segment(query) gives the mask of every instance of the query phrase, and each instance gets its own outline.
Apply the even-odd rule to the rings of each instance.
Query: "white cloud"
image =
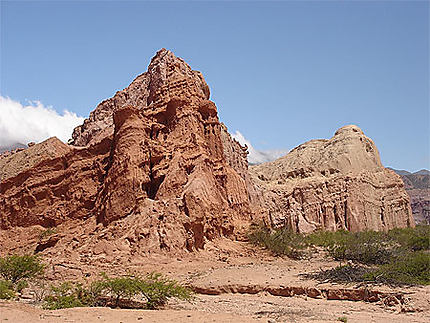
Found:
[[[288,153],[288,150],[268,150],[262,151],[256,150],[248,140],[238,131],[231,135],[235,139],[242,145],[246,145],[248,148],[248,162],[251,164],[260,164],[266,162],[272,161]]]
[[[29,102],[29,105],[22,105],[21,103],[0,95],[0,147],[11,145],[17,143],[26,144],[29,142],[40,142],[50,137],[55,136],[65,143],[71,136],[72,132],[75,127],[83,122],[84,118],[78,116],[74,113],[66,110],[61,114],[57,113],[51,106],[46,107],[40,101]]]

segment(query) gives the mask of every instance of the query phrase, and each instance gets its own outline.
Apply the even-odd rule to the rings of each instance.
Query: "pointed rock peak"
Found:
[[[171,60],[181,60],[181,61],[183,60],[175,56],[175,54],[171,51],[164,48],[163,48],[156,52],[156,53],[154,57],[152,57],[150,64],[151,65],[149,66],[158,64],[164,61]]]
[[[80,146],[84,146],[94,144],[113,134],[114,127],[113,116],[114,110],[126,105],[132,106],[141,110],[149,109],[156,109],[175,101],[192,102],[196,103],[202,100],[208,100],[210,96],[210,90],[201,72],[192,69],[184,60],[175,56],[173,52],[163,48],[157,52],[150,62],[147,72],[140,75],[125,89],[116,93],[115,96],[100,103],[83,124],[75,128],[72,137],[71,145]]]
[[[187,88],[191,91],[186,90],[188,96],[198,96],[205,99],[209,99],[210,93],[209,88],[202,75],[199,71],[195,71],[182,59],[175,56],[173,52],[163,48],[157,52],[155,56],[152,59],[148,67],[148,73],[151,79],[150,86],[150,94],[148,103],[150,103],[157,98],[153,96],[157,96],[157,92],[163,91],[169,93],[178,91],[183,93],[183,89]]]

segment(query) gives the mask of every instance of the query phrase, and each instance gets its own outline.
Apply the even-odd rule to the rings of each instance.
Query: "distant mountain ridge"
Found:
[[[430,224],[430,171],[426,169],[421,170],[413,173],[403,170],[398,170],[390,168],[395,172],[400,175],[404,183],[406,191],[407,191],[410,197],[412,210],[416,223],[423,223]]]
[[[15,143],[10,145],[4,146],[0,146],[0,153],[2,153],[6,151],[9,151],[14,150],[18,148],[25,148],[28,146],[21,143]]]
[[[391,169],[401,176],[405,184],[405,188],[408,189],[426,189],[430,188],[430,171],[425,169],[412,173],[407,171],[401,170]]]

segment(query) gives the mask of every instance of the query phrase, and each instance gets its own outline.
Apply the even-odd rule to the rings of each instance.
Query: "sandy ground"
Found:
[[[126,267],[99,266],[95,268],[85,267],[80,268],[92,277],[97,276],[96,272],[104,270],[114,275],[134,271],[144,272],[155,271],[161,272],[188,285],[217,292],[218,295],[197,294],[195,300],[191,303],[173,300],[164,309],[155,311],[100,308],[79,308],[50,311],[23,302],[0,302],[0,322],[180,322],[340,322],[340,318],[346,318],[348,322],[430,322],[430,287],[391,288],[386,286],[369,286],[370,289],[388,293],[401,293],[407,300],[406,304],[387,305],[382,302],[371,303],[362,301],[336,300],[328,300],[324,298],[313,298],[302,295],[288,297],[271,295],[264,289],[268,286],[283,288],[288,286],[324,289],[358,289],[364,287],[356,285],[320,284],[315,281],[305,279],[299,274],[333,267],[338,264],[326,259],[320,254],[308,260],[295,261],[287,258],[276,258],[245,243],[222,240],[207,246],[206,250],[177,257],[155,255],[144,259],[136,259]],[[72,279],[76,273],[76,263],[53,268],[50,275],[57,279]],[[239,292],[225,286],[253,286],[253,293]]]

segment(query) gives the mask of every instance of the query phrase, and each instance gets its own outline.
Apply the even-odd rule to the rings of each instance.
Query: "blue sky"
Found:
[[[193,68],[202,72],[211,89],[211,98],[217,105],[221,119],[233,133],[238,129],[257,150],[290,149],[310,139],[331,137],[338,128],[347,124],[357,124],[378,146],[384,165],[413,171],[429,167],[429,3],[425,1],[329,1],[227,2],[61,1],[2,1],[1,6],[1,73],[0,94],[26,105],[26,100],[39,101],[45,106],[51,106],[60,113],[66,109],[85,117],[99,102],[125,87],[139,74],[145,71],[151,58],[159,48],[165,47],[186,60]]]

